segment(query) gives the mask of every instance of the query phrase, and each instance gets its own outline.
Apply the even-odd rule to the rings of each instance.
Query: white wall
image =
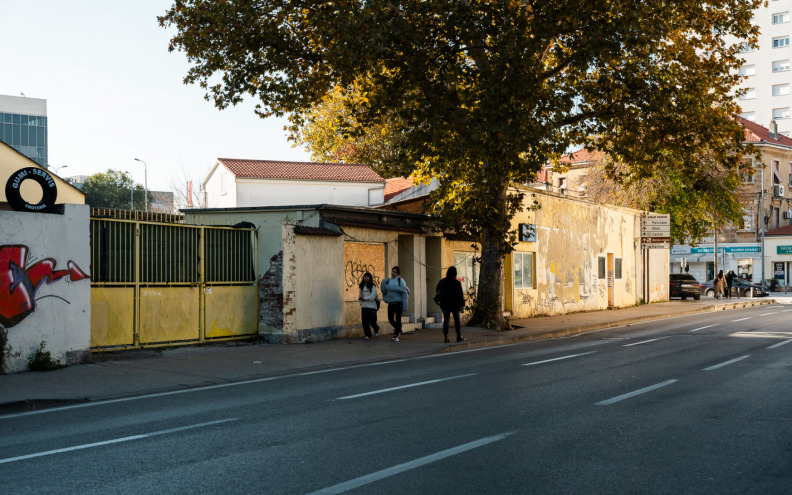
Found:
[[[65,215],[0,211],[0,315],[0,332],[5,333],[7,340],[4,352],[6,372],[26,371],[28,358],[32,357],[41,342],[46,341],[45,349],[51,353],[53,358],[69,364],[82,362],[90,357],[90,278],[80,278],[79,271],[90,276],[89,209],[88,205],[65,205]],[[55,275],[49,279],[35,275],[42,272]]]
[[[242,207],[300,205],[313,204],[325,204],[355,206],[367,206],[384,203],[384,183],[378,182],[360,182],[288,180],[250,179],[239,178],[237,182],[237,189],[236,206]]]
[[[227,169],[223,166],[218,164],[209,177],[204,186],[206,192],[207,208],[232,208],[237,206],[237,190],[235,182],[235,176]]]

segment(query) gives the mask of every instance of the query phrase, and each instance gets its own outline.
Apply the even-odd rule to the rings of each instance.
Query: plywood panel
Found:
[[[358,243],[346,242],[344,245],[344,301],[358,301],[359,291],[358,285],[364,273],[369,271],[372,275],[375,284],[378,288],[382,278],[387,278],[388,274],[385,264],[385,244],[381,243]]]

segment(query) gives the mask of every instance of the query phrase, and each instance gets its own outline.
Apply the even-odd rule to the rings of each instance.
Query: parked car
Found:
[[[692,297],[696,300],[699,300],[701,296],[701,285],[692,275],[684,273],[678,274],[670,274],[670,290],[669,297],[681,297],[682,300],[686,300],[688,297]]]
[[[746,297],[750,296],[751,288],[755,289],[752,294],[756,297],[765,297],[769,295],[767,291],[758,284],[752,283],[740,278],[735,278],[732,283],[732,296]],[[702,292],[709,297],[714,297],[714,280],[711,280],[702,284]]]

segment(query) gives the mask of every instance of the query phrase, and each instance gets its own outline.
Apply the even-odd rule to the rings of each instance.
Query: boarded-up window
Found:
[[[357,301],[359,294],[359,284],[365,272],[371,272],[375,285],[379,288],[381,280],[388,277],[385,264],[385,245],[381,243],[365,243],[345,242],[344,247],[344,301]]]

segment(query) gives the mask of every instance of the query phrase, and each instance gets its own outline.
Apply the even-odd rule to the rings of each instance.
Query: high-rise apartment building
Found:
[[[790,17],[792,10],[792,0],[769,0],[766,6],[761,7],[755,11],[753,22],[760,30],[758,48],[747,48],[742,51],[743,64],[739,72],[748,78],[740,84],[746,91],[739,99],[743,117],[767,128],[774,119],[779,133],[789,136],[792,131],[792,72],[789,67],[792,56],[792,47],[789,42],[792,35],[792,24]]]
[[[41,99],[0,95],[0,139],[4,142],[45,168],[48,166],[48,144],[47,122],[46,99]]]

